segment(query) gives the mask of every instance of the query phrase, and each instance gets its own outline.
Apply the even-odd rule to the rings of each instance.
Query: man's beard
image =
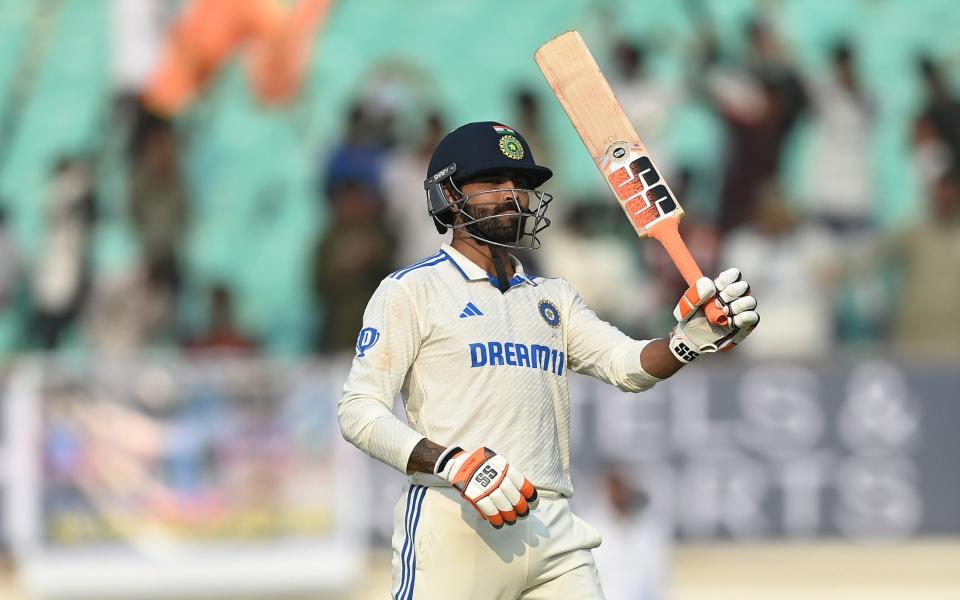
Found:
[[[467,228],[471,233],[488,241],[500,244],[516,244],[519,239],[519,230],[526,216],[517,214],[515,205],[508,204],[493,207],[488,209],[475,207],[471,210],[472,215],[478,222],[473,223]],[[500,213],[512,213],[496,218],[487,218]]]

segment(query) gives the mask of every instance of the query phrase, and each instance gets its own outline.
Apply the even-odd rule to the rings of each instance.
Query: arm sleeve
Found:
[[[649,341],[634,340],[609,323],[602,320],[585,304],[579,294],[573,292],[574,296],[568,319],[568,367],[575,372],[586,374],[616,386],[623,391],[636,392],[648,390],[661,380],[649,374],[642,368],[640,356],[642,350]]]
[[[405,474],[409,457],[413,449],[424,437],[392,414],[392,407],[420,345],[421,336],[419,322],[414,304],[410,295],[398,281],[387,278],[380,285],[367,305],[354,359],[339,404],[338,416],[344,438],[359,449]]]

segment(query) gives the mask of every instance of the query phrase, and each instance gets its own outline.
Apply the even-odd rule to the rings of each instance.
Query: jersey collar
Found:
[[[466,281],[476,281],[485,280],[498,287],[498,280],[447,243],[441,245],[440,250],[457,269]],[[524,273],[523,267],[519,260],[512,255],[508,255],[515,272],[510,282],[510,286],[521,284],[537,285],[530,276]]]

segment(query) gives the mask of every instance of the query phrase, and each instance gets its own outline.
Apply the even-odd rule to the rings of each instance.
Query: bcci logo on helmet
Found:
[[[522,145],[517,138],[512,135],[503,135],[499,141],[499,146],[502,153],[509,158],[516,160],[521,160],[524,156],[524,150]]]
[[[357,353],[358,351],[357,357],[364,357],[366,351],[373,347],[379,339],[380,335],[377,329],[368,326],[360,331],[356,345]]]

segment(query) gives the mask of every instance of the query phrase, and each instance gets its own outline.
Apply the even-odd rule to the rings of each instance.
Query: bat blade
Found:
[[[662,177],[579,33],[571,30],[551,40],[539,48],[534,56],[537,63],[595,162],[641,239],[651,234],[651,228],[668,217],[679,221],[684,215],[682,208]]]
[[[677,227],[685,213],[652,160],[635,128],[628,118],[587,46],[578,32],[568,31],[543,44],[535,53],[535,60],[639,237],[652,237],[661,243],[690,286],[703,274],[680,236]],[[716,324],[726,324],[726,317],[718,306],[711,302],[706,305],[707,316]]]

